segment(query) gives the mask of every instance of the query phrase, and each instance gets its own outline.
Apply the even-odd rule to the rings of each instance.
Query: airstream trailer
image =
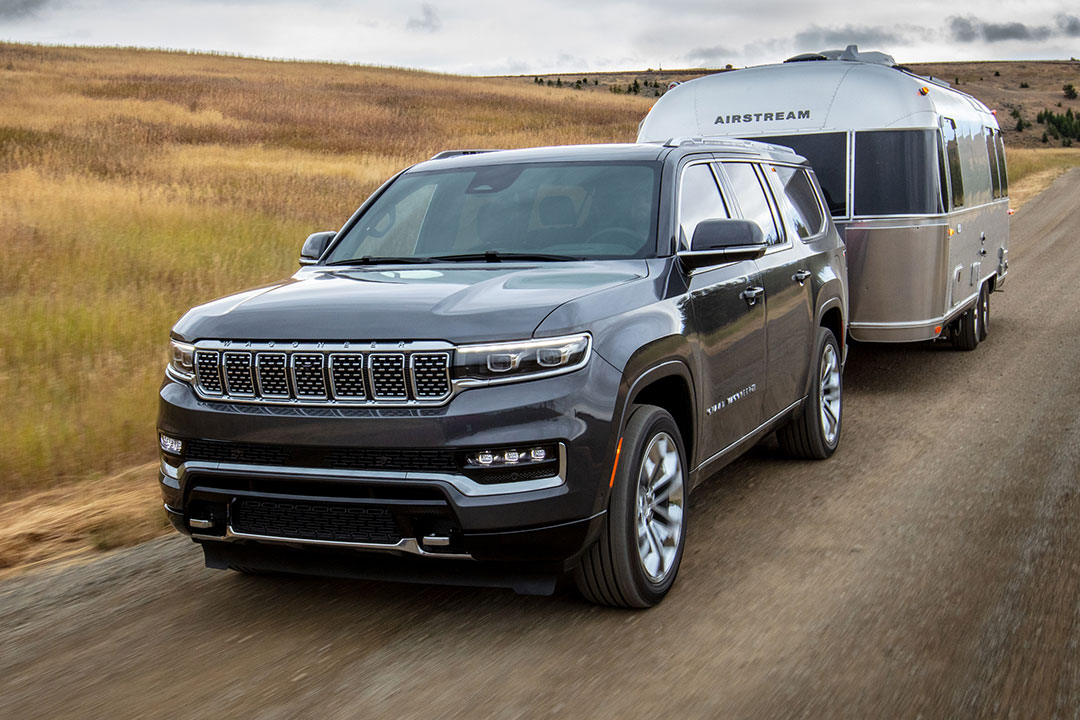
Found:
[[[846,50],[799,56],[783,63],[720,73],[679,84],[663,96],[640,124],[638,141],[653,141],[681,137],[735,136],[789,146],[812,163],[835,221],[846,242],[851,286],[849,335],[856,340],[879,342],[911,342],[949,336],[957,347],[971,350],[987,335],[990,293],[1001,288],[1008,270],[1008,186],[1003,145],[996,117],[983,103],[936,80],[915,75],[882,53],[859,53],[853,45]]]

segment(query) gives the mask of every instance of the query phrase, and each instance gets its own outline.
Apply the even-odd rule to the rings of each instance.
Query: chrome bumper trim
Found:
[[[356,549],[414,555],[418,556],[464,560],[473,560],[472,556],[467,553],[433,552],[426,551],[414,538],[404,538],[394,544],[367,543],[291,538],[236,532],[231,525],[227,525],[225,536],[206,535],[193,532],[191,536],[194,540],[221,542],[252,541],[289,545],[314,546]]]

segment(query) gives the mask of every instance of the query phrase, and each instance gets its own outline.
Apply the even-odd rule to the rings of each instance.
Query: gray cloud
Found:
[[[1061,14],[1056,17],[1056,22],[1062,33],[1070,37],[1080,37],[1080,18],[1071,15]]]
[[[985,23],[973,16],[953,16],[948,19],[948,31],[953,40],[964,43],[970,43],[982,40],[989,43],[1011,40],[1044,40],[1054,33],[1049,26],[1031,26],[1018,22],[996,23]],[[1067,16],[1059,16],[1059,25],[1061,25],[1061,19]]]
[[[442,22],[434,7],[428,3],[422,3],[420,10],[420,17],[410,17],[406,25],[407,30],[433,33],[442,28]]]
[[[0,0],[0,18],[9,19],[18,19],[33,16],[40,10],[49,5],[53,4],[53,0]]]
[[[855,26],[851,25],[828,27],[814,25],[794,35],[794,46],[797,51],[818,51],[835,48],[842,49],[851,44],[867,46],[883,46],[904,42],[904,36],[894,28],[871,26]]]

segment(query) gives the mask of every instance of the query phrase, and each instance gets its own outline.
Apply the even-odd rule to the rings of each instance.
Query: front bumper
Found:
[[[560,447],[559,470],[555,476],[492,485],[478,484],[462,473],[288,466],[188,459],[163,455],[160,476],[162,495],[172,524],[204,545],[209,563],[228,546],[294,551],[304,556],[376,554],[423,560],[517,562],[567,566],[597,535],[607,501],[607,483],[617,430],[613,425],[620,374],[596,354],[584,369],[559,377],[465,391],[440,408],[388,409],[269,407],[203,401],[186,384],[167,379],[160,389],[159,432],[173,437],[273,447],[306,447],[473,450],[486,447],[554,443]],[[345,542],[281,533],[268,536],[235,528],[236,504],[245,501],[280,503],[326,503],[337,509],[376,508],[393,516],[400,535],[383,542]]]

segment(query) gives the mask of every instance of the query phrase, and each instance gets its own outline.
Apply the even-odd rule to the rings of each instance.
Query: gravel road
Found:
[[[991,337],[973,353],[954,352],[947,344],[853,347],[846,375],[846,422],[840,451],[827,463],[778,460],[770,440],[699,489],[692,499],[689,542],[679,581],[662,605],[644,613],[590,607],[569,590],[550,598],[518,597],[509,592],[295,578],[253,578],[203,569],[199,548],[176,535],[74,566],[33,572],[0,583],[0,718],[504,718],[569,717],[1077,717],[1080,712],[1080,317],[1080,171],[1074,169],[1012,218],[1011,275],[1004,292],[992,296]]]

